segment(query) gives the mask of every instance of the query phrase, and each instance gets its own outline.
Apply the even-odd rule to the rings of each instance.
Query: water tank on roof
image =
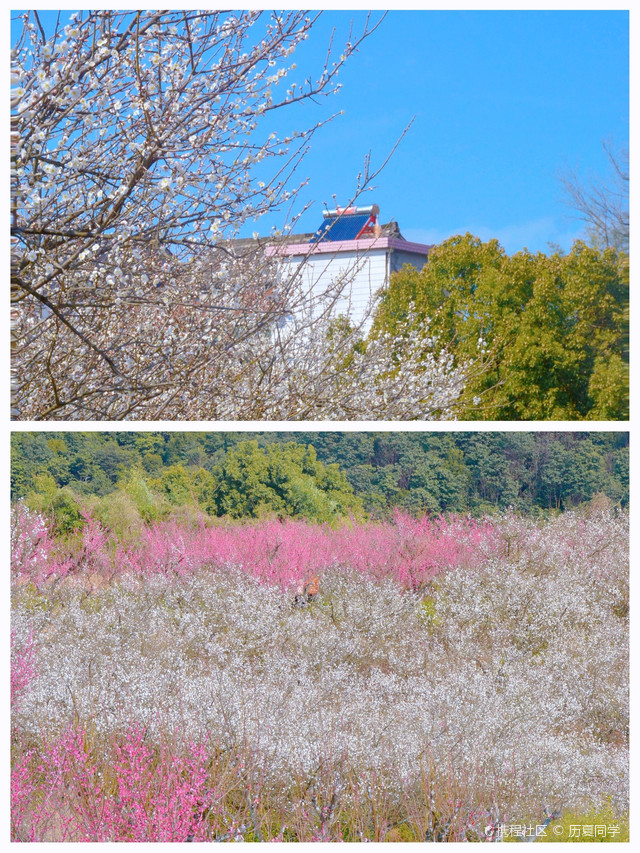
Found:
[[[329,210],[323,210],[323,218],[337,218],[340,216],[349,216],[366,214],[368,216],[372,215],[379,216],[379,206],[375,204],[368,206],[353,206],[345,208],[336,207],[335,209]]]

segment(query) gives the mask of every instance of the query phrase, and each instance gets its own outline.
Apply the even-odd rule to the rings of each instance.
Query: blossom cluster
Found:
[[[265,241],[276,247],[296,222],[296,217],[266,241],[236,239],[244,225],[292,204],[304,183],[291,185],[311,138],[332,116],[301,124],[298,104],[337,93],[341,67],[378,25],[368,19],[359,35],[351,34],[340,55],[330,48],[324,66],[302,82],[285,83],[301,73],[290,58],[311,33],[317,17],[300,12],[97,11],[78,12],[48,36],[36,12],[23,14],[23,29],[13,50],[12,129],[12,264],[14,415],[21,418],[116,420],[135,419],[243,420],[409,418],[447,417],[462,391],[468,369],[426,344],[413,352],[407,341],[377,339],[362,353],[362,326],[336,338],[337,305],[348,292],[357,269],[348,269],[320,294],[311,294],[301,275],[284,276],[276,256],[266,256]],[[377,173],[367,162],[351,193],[354,199],[369,188]],[[275,112],[291,117],[292,130],[276,133]]]
[[[165,521],[144,525],[132,543],[122,544],[112,532],[101,525],[86,511],[83,529],[65,545],[54,540],[43,518],[20,502],[13,508],[12,571],[19,584],[31,581],[39,587],[66,577],[69,582],[104,583],[126,574],[138,579],[158,575],[169,577],[187,577],[202,570],[240,570],[281,589],[288,589],[300,581],[333,567],[344,567],[377,579],[392,578],[404,587],[418,590],[443,570],[465,566],[476,566],[502,546],[502,538],[492,521],[455,516],[415,518],[398,510],[391,521],[362,524],[351,522],[337,527],[290,519],[244,523],[223,521],[212,526]]]

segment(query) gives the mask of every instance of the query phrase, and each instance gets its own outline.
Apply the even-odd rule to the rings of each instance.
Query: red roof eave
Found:
[[[395,249],[426,256],[433,245],[410,242],[393,237],[380,237],[374,238],[359,239],[342,241],[325,241],[317,243],[301,243],[266,246],[266,255],[284,257],[307,256],[321,254],[335,254],[343,252],[367,252],[373,250],[380,250]]]

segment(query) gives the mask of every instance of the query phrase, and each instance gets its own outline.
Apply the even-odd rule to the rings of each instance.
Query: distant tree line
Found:
[[[35,508],[55,513],[64,529],[82,524],[81,507],[92,507],[109,522],[112,516],[147,521],[195,511],[212,517],[253,518],[275,515],[331,522],[349,515],[382,517],[399,508],[415,513],[468,512],[476,514],[512,507],[524,512],[569,509],[599,493],[624,506],[628,501],[629,442],[627,433],[466,432],[454,433],[297,432],[283,433],[37,432],[12,435],[12,499],[25,498]]]

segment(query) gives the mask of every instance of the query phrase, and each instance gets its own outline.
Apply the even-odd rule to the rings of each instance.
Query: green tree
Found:
[[[37,477],[35,483],[36,487],[35,491],[30,492],[26,499],[29,506],[51,518],[55,532],[61,535],[71,534],[82,529],[84,522],[81,506],[75,493],[67,486],[57,489],[55,481],[48,473]]]
[[[337,465],[324,465],[318,461],[313,447],[306,447],[290,442],[283,446],[274,444],[262,449],[256,441],[242,442],[227,452],[223,462],[215,467],[213,473],[218,482],[216,497],[219,514],[228,514],[234,517],[255,517],[272,513],[330,523],[352,512],[361,513],[361,503]]]
[[[407,266],[394,275],[381,300],[370,336],[398,332],[411,313],[416,317],[411,331],[416,337],[437,334],[442,346],[452,347],[457,362],[489,362],[472,378],[464,393],[469,419],[624,419],[628,417],[628,258],[614,248],[600,249],[576,242],[569,254],[532,254],[525,250],[509,257],[495,239],[485,243],[469,234],[449,239],[431,251],[428,264],[420,271]]]
[[[167,514],[173,493],[170,486],[166,489],[163,481],[162,487],[156,491],[152,489],[151,485],[139,469],[131,469],[119,482],[119,492],[125,494],[135,507],[141,518],[146,522],[152,522],[160,519]]]
[[[62,447],[50,442],[61,433],[17,433],[12,436],[11,472],[13,500],[28,496],[29,504],[48,513],[58,491],[65,486],[89,509],[96,506],[123,529],[136,529],[135,512],[146,522],[172,515],[201,520],[201,514],[257,517],[268,513],[330,521],[363,509],[377,517],[390,515],[396,507],[415,513],[451,511],[481,513],[491,508],[512,506],[523,511],[544,508],[568,508],[600,491],[616,502],[627,503],[629,491],[629,437],[627,432],[536,433],[526,432],[386,433],[358,432],[302,433],[254,433],[249,443],[246,433],[191,434],[184,446],[176,437],[169,455],[175,464],[164,462],[157,451],[168,444],[169,435],[151,434],[138,446],[122,433],[64,433],[69,467],[60,464]],[[174,462],[184,450],[188,459],[204,458],[203,466]],[[107,454],[107,470],[117,478],[113,482],[100,465]],[[144,461],[154,456],[150,471]],[[122,456],[112,456],[114,445]]]
[[[174,464],[164,469],[160,477],[150,482],[151,488],[155,490],[161,495],[168,500],[171,505],[176,506],[182,506],[187,504],[196,502],[193,485],[193,478],[187,469],[181,464]]]

